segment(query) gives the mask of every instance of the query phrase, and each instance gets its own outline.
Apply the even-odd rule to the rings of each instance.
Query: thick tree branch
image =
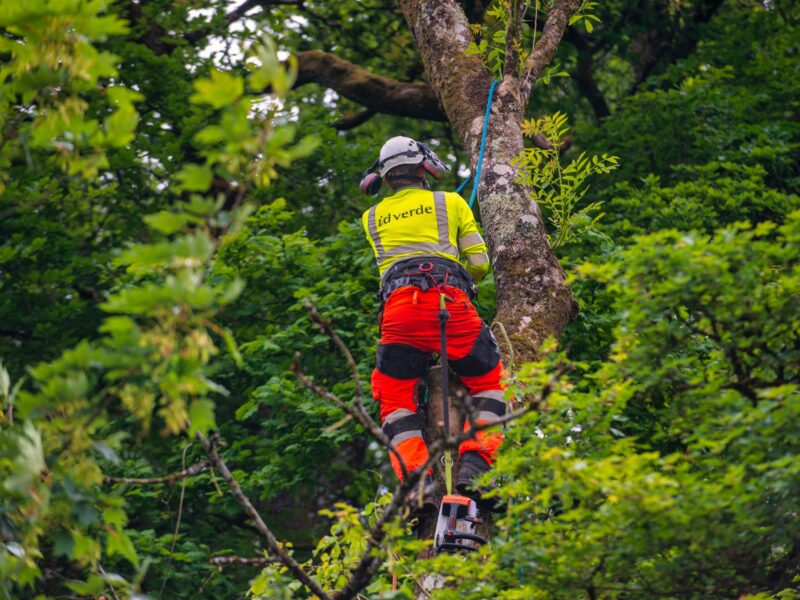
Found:
[[[334,128],[340,131],[345,131],[353,129],[361,125],[371,119],[376,113],[375,111],[367,109],[354,114],[345,115],[339,120],[334,123]]]
[[[152,478],[136,478],[122,477],[104,476],[104,483],[121,483],[145,485],[171,483],[202,472],[212,463],[207,460],[200,462],[180,471],[167,476]]]
[[[261,516],[243,492],[224,461],[217,451],[214,438],[208,439],[198,434],[197,438],[201,444],[214,465],[228,484],[233,495],[254,522],[259,532],[266,542],[269,552],[277,558],[288,570],[294,577],[304,585],[321,600],[330,600],[330,596],[304,571],[300,564],[295,561],[278,541],[266,525]]]
[[[225,17],[226,24],[231,24],[239,20],[245,16],[247,12],[256,8],[260,8],[265,9],[270,6],[290,6],[303,7],[303,0],[247,0],[226,14]],[[214,28],[209,22],[207,25],[196,30],[185,34],[184,39],[192,43],[196,43],[214,32]]]
[[[428,84],[417,82],[405,82],[376,75],[361,67],[332,54],[316,50],[297,53],[298,73],[295,88],[308,83],[316,83],[328,88],[374,112],[387,113],[407,117],[438,121],[445,121],[445,115],[434,92]]]

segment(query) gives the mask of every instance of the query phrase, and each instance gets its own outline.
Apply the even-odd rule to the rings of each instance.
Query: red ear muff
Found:
[[[368,172],[362,178],[359,184],[359,188],[362,193],[372,196],[376,196],[379,191],[382,184],[382,179],[378,173]]]

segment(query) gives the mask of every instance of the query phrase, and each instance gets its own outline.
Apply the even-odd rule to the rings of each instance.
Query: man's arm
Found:
[[[489,271],[489,261],[486,244],[480,234],[472,212],[465,200],[457,194],[453,194],[456,214],[458,218],[458,244],[459,252],[467,270],[476,282],[483,278]]]

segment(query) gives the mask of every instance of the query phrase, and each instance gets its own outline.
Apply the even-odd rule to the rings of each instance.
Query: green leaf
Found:
[[[194,400],[189,406],[190,430],[191,437],[198,432],[204,434],[209,430],[216,427],[214,412],[214,404],[211,400],[205,399]]]
[[[217,109],[222,108],[235,103],[242,95],[244,91],[244,83],[241,77],[214,69],[211,73],[211,77],[199,80],[195,82],[194,86],[196,93],[191,97],[191,101],[200,104],[207,104]]]
[[[173,177],[179,182],[178,191],[196,191],[198,192],[205,191],[210,187],[213,177],[213,173],[208,165],[200,165],[188,163],[184,165]]]
[[[112,529],[108,531],[106,538],[107,546],[106,551],[108,556],[112,556],[119,554],[125,558],[134,566],[138,566],[139,559],[132,541],[122,530]]]
[[[145,216],[144,220],[150,228],[165,234],[170,235],[183,229],[189,219],[188,215],[167,211],[161,211],[157,213]]]

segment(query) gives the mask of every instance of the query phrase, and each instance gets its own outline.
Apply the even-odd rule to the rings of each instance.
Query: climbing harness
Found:
[[[472,301],[477,295],[477,289],[468,273],[461,264],[452,260],[427,256],[398,261],[383,274],[381,287],[378,293],[382,305],[392,293],[399,288],[411,285],[420,288],[423,292],[445,285],[452,286],[464,291]]]

